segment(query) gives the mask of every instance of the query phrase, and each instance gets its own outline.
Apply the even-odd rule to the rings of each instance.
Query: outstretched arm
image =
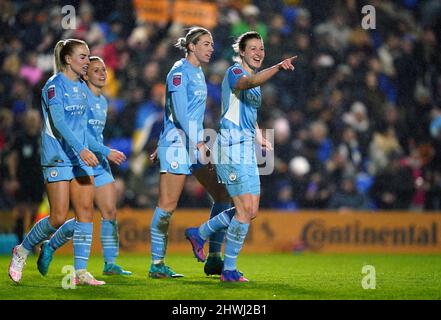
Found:
[[[298,56],[293,56],[293,57],[286,59],[279,63],[273,66],[263,70],[255,74],[248,76],[244,75],[238,80],[236,84],[235,89],[244,90],[252,88],[259,86],[263,84],[271,78],[281,70],[286,70],[293,71],[295,68],[293,64],[292,64],[297,57]]]

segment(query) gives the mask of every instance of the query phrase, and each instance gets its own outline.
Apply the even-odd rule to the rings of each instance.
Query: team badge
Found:
[[[230,173],[229,178],[229,180],[233,182],[234,181],[236,181],[237,177],[237,175],[233,172],[234,173]]]
[[[180,74],[176,74],[174,75],[173,76],[173,81],[172,81],[174,86],[176,86],[176,87],[180,85],[182,81],[182,75]]]
[[[50,100],[55,97],[55,86],[50,86],[48,89],[48,94],[47,92],[48,100]]]
[[[53,170],[50,172],[50,176],[53,178],[57,177],[58,175],[58,171],[57,170]]]
[[[178,168],[178,163],[175,161],[174,160],[171,164],[171,168],[175,170],[176,169]]]
[[[243,71],[239,68],[235,67],[237,68],[233,68],[232,71],[235,75],[239,75],[243,73]]]

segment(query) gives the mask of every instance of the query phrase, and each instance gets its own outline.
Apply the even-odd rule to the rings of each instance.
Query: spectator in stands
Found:
[[[338,189],[330,198],[328,208],[332,209],[336,209],[340,211],[361,210],[367,210],[369,207],[369,201],[366,195],[357,191],[354,177],[350,176],[343,177],[343,179]]]
[[[244,6],[241,12],[243,19],[232,25],[231,35],[235,38],[244,33],[251,30],[255,31],[261,34],[263,40],[267,39],[267,34],[268,30],[266,25],[260,21],[259,17],[260,13],[260,9],[256,6],[251,4],[247,4],[249,5]]]
[[[44,189],[43,178],[40,165],[40,135],[42,124],[40,115],[37,110],[32,109],[25,112],[23,128],[16,138],[12,146],[7,160],[9,171],[9,181],[14,188],[16,204],[13,211],[15,222],[14,232],[21,243],[23,239],[24,234],[28,232],[31,225],[34,221],[39,206],[43,198]]]
[[[368,151],[372,138],[372,130],[387,117],[398,118],[393,124],[404,154],[409,156],[413,144],[419,146],[429,142],[433,149],[438,150],[437,142],[429,136],[430,112],[441,103],[440,69],[441,59],[440,7],[437,1],[395,1],[389,0],[375,1],[377,30],[360,30],[361,13],[359,1],[347,1],[344,6],[334,1],[290,1],[288,6],[283,0],[263,1],[254,0],[251,5],[224,0],[218,0],[218,23],[213,32],[215,49],[212,59],[213,65],[231,57],[232,51],[229,45],[234,27],[249,29],[251,23],[258,27],[264,38],[265,30],[269,41],[281,41],[281,47],[267,49],[267,61],[273,57],[298,55],[295,78],[282,74],[268,82],[263,95],[262,119],[266,125],[274,118],[283,117],[289,119],[302,115],[300,122],[289,120],[292,144],[275,145],[275,154],[289,156],[287,161],[296,154],[304,154],[307,147],[299,136],[303,129],[319,119],[326,123],[333,145],[338,146],[346,123],[352,126],[356,133],[359,149],[366,162],[370,161]],[[168,45],[178,37],[182,26],[173,22],[164,24],[135,22],[131,2],[73,1],[77,14],[77,30],[66,30],[60,27],[63,16],[60,5],[54,5],[54,1],[18,1],[2,0],[0,6],[0,107],[6,110],[17,112],[16,124],[21,113],[31,106],[38,106],[42,87],[52,68],[52,49],[58,39],[76,32],[92,43],[91,52],[105,57],[109,70],[109,88],[116,102],[109,101],[108,127],[105,132],[105,141],[120,140],[130,149],[133,130],[133,121],[142,102],[150,99],[150,88],[143,86],[143,70],[150,63],[159,63],[159,78],[163,79],[174,61],[179,60],[179,52]],[[346,117],[355,118],[350,106],[354,100],[362,102],[366,108],[361,124],[368,124],[367,131]],[[221,106],[214,94],[208,99],[207,118],[215,124],[216,111],[220,112]],[[273,193],[270,186],[282,179],[276,162],[276,174],[264,178],[266,182],[262,184],[262,195]],[[427,166],[424,170],[430,173],[434,193],[426,194],[428,203],[437,202],[435,172]],[[28,84],[27,79],[34,79],[36,69],[43,71],[40,82]],[[146,173],[149,183],[158,178],[157,173],[150,171]],[[15,138],[15,131],[6,136],[5,143],[10,145]],[[133,97],[140,91],[142,96],[137,103]],[[0,198],[14,200],[3,191]],[[30,64],[32,70],[21,75],[20,70],[25,71]],[[322,34],[331,34],[336,41],[332,41]],[[390,103],[396,111],[386,111]],[[112,66],[116,82],[112,85]],[[287,170],[287,163],[278,166]],[[270,205],[264,200],[261,205]],[[32,57],[31,65],[27,57]]]
[[[388,156],[387,166],[381,170],[375,175],[373,184],[370,190],[370,194],[376,205],[379,209],[386,210],[408,210],[411,205],[414,192],[414,182],[411,170],[408,168],[402,166],[400,161],[401,157],[398,153],[393,153]]]

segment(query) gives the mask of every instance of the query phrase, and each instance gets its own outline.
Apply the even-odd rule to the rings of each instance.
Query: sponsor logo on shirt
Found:
[[[248,103],[249,104],[258,108],[261,104],[261,98],[260,96],[255,94],[251,92],[247,92],[246,95],[246,99]]]
[[[97,126],[103,126],[106,124],[103,121],[95,119],[89,119],[88,122],[90,125]]]
[[[69,105],[65,107],[65,111],[69,113],[72,116],[77,116],[77,115],[81,116],[85,113],[86,109],[86,106],[84,105]]]
[[[65,107],[65,110],[69,112],[79,111],[83,111],[85,110],[85,106],[83,105],[69,105]]]

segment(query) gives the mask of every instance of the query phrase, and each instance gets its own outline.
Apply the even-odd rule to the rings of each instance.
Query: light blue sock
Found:
[[[109,220],[101,219],[101,241],[103,252],[104,259],[105,263],[110,263],[114,264],[117,256],[118,256],[119,245],[118,226],[116,220]]]
[[[74,234],[75,223],[75,219],[73,218],[71,219],[66,221],[52,236],[49,242],[49,247],[55,251],[56,250],[62,246],[70,240],[71,240]]]
[[[239,222],[236,218],[233,217],[227,231],[226,238],[226,242],[224,260],[224,270],[237,270],[236,263],[237,257],[242,247],[249,228],[249,224]]]
[[[156,207],[152,220],[151,225],[151,247],[152,259],[153,263],[157,263],[163,261],[165,255],[167,243],[167,239],[169,224],[172,213],[163,211],[160,207]]]
[[[223,242],[225,237],[226,229],[221,229],[210,235],[209,240],[209,255],[207,256],[221,256],[221,250]],[[215,202],[212,207],[210,214],[210,219],[215,217],[224,211],[232,207],[230,203],[217,203]]]
[[[31,251],[35,245],[36,245],[47,238],[58,229],[51,227],[49,220],[49,217],[45,217],[38,222],[34,226],[24,239],[22,245],[26,250]]]
[[[228,228],[229,225],[232,218],[235,214],[235,207],[232,207],[218,214],[212,218],[208,221],[202,224],[199,228],[199,235],[205,240],[209,238],[213,234],[218,231],[223,231]]]
[[[81,222],[76,221],[75,223],[73,240],[74,254],[74,266],[75,270],[87,269],[87,264],[90,254],[92,239],[93,223]]]

